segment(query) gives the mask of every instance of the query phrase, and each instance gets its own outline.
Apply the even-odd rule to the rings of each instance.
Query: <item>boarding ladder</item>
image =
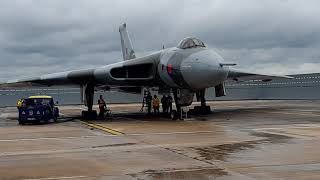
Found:
[[[143,99],[142,106],[140,112],[143,112],[145,108],[146,110],[147,108],[146,97],[147,97],[149,92],[151,92],[147,89],[144,89],[143,92]]]

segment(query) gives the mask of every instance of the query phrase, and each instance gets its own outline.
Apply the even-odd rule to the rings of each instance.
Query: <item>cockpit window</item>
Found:
[[[200,40],[195,38],[187,38],[183,40],[179,43],[178,48],[185,49],[191,48],[202,47],[206,47],[204,43]]]
[[[205,46],[203,42],[197,39],[193,39],[193,41],[194,41],[196,46],[199,46],[204,47]]]

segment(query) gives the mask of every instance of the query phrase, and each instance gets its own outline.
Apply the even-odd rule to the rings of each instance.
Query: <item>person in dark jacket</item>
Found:
[[[147,107],[148,111],[148,115],[151,115],[152,101],[152,97],[150,92],[149,91],[148,95],[147,95],[145,100],[146,100]]]
[[[170,113],[172,112],[172,107],[173,99],[171,95],[169,94],[167,97],[167,112]]]
[[[99,111],[99,118],[103,119],[104,117],[104,113],[106,109],[106,104],[104,100],[102,95],[100,95],[100,97],[98,101]]]
[[[167,99],[166,95],[162,95],[164,96],[161,98],[162,109],[163,113],[168,113],[168,108],[167,103],[168,105],[167,100]]]

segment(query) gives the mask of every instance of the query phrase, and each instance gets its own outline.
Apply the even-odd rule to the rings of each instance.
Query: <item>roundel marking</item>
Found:
[[[172,65],[173,64],[169,63],[167,68],[168,74],[172,74]]]

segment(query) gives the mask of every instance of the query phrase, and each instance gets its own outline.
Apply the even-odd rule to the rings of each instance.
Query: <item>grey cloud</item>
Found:
[[[183,38],[187,36],[195,36],[200,38],[224,57],[227,61],[238,62],[240,68],[269,73],[304,73],[317,71],[320,67],[320,23],[318,19],[320,12],[318,8],[320,4],[317,0],[304,1],[296,0],[267,0],[263,1],[249,0],[210,0],[198,1],[194,0],[180,1],[171,1],[167,0],[157,1],[140,0],[136,1],[127,1],[123,0],[113,1],[96,0],[92,1],[82,0],[2,0],[0,6],[0,80],[45,73],[101,66],[122,60],[118,30],[118,25],[123,22],[127,22],[133,43],[138,55],[146,54],[151,51],[160,49],[163,44],[167,47],[174,46]],[[24,71],[17,71],[22,66]]]

